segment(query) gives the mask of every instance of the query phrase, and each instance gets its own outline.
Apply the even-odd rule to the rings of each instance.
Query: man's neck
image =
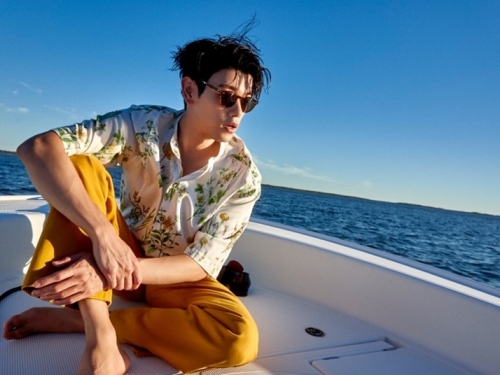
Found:
[[[207,165],[209,159],[218,155],[220,148],[220,142],[218,142],[213,139],[209,139],[202,136],[192,120],[184,115],[179,122],[177,137],[182,164],[183,171],[183,175],[187,175]]]

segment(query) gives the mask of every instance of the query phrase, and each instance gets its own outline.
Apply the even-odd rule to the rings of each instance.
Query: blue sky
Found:
[[[1,0],[0,8],[0,149],[13,150],[25,139],[40,132],[134,104],[160,104],[181,108],[178,72],[171,72],[171,51],[177,46],[199,37],[228,34],[255,14],[261,24],[250,33],[261,49],[264,61],[273,74],[270,90],[262,95],[260,105],[245,118],[239,132],[254,156],[266,184],[292,187],[393,202],[403,202],[450,209],[500,215],[500,2],[494,1],[231,1],[51,1]]]

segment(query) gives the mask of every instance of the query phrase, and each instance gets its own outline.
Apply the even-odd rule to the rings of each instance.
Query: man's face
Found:
[[[209,138],[219,142],[227,142],[232,139],[238,128],[244,115],[242,108],[241,100],[239,98],[235,104],[230,107],[224,107],[220,101],[220,94],[213,87],[221,91],[230,91],[240,97],[251,97],[252,89],[252,78],[251,76],[232,69],[223,69],[214,74],[209,78],[202,94],[197,99],[193,108],[197,114],[200,120],[200,128],[205,139]]]

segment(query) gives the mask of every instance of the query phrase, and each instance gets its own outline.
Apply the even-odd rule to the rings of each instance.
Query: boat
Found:
[[[230,259],[239,261],[251,278],[251,286],[247,296],[239,297],[253,314],[260,331],[259,355],[255,361],[241,367],[202,370],[199,374],[320,374],[351,375],[358,374],[419,375],[498,374],[500,370],[500,290],[427,265],[335,238],[260,220],[252,220],[231,253]],[[0,302],[0,321],[5,321],[9,317],[32,306],[40,306],[46,303],[17,291],[48,211],[48,204],[40,196],[2,196],[0,202],[0,293],[5,295]],[[38,334],[18,341],[0,340],[0,373],[12,375],[23,374],[76,374],[84,343],[84,334]],[[125,345],[133,363],[126,374],[177,374],[178,370],[155,357],[134,357]],[[124,307],[133,303],[117,299],[110,308]]]

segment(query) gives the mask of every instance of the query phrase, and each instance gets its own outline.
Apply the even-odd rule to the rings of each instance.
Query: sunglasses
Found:
[[[216,91],[219,95],[219,102],[223,107],[228,108],[232,107],[236,103],[238,99],[240,99],[241,107],[243,112],[247,113],[253,110],[258,103],[256,99],[249,97],[242,97],[237,95],[231,91],[222,90],[205,81],[200,80],[201,83],[207,86]]]

